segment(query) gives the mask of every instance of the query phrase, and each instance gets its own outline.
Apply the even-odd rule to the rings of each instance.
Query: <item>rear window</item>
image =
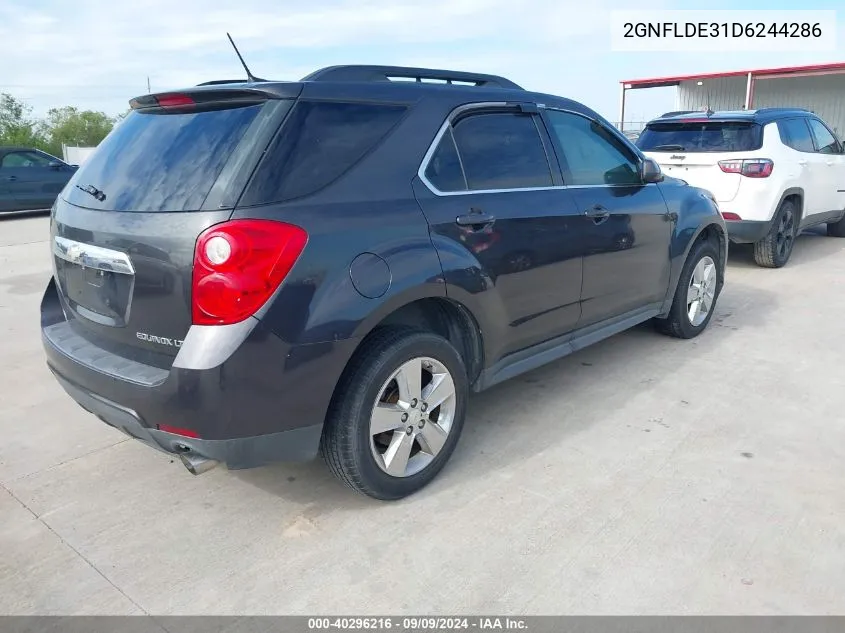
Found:
[[[747,122],[723,121],[706,121],[704,122],[673,122],[649,124],[636,141],[636,145],[643,151],[664,152],[684,151],[689,152],[725,152],[752,151],[762,147],[762,129],[758,124]]]
[[[91,157],[83,163],[63,197],[70,203],[98,209],[149,212],[199,210],[226,163],[263,105],[250,106],[189,113],[153,113],[131,112],[98,147]],[[82,191],[79,187],[103,193],[98,197]]]
[[[240,207],[290,200],[312,194],[327,186],[345,173],[374,148],[398,122],[406,110],[406,106],[367,103],[298,101],[270,146],[241,200]]]

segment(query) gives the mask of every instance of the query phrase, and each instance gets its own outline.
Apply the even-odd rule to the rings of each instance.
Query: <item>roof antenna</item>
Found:
[[[244,60],[230,34],[227,31],[227,36],[235,51],[244,69],[245,69],[248,80],[251,83],[267,81],[253,75]]]
[[[707,117],[713,116],[714,112],[711,107],[710,91],[709,86],[706,88],[707,102],[705,113]],[[703,86],[703,81],[697,81],[697,86]]]

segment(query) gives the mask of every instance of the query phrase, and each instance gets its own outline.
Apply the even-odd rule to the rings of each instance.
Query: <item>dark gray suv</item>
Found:
[[[727,248],[724,223],[709,193],[662,176],[660,169],[596,112],[569,99],[526,91],[503,77],[414,68],[343,66],[324,69],[296,82],[214,82],[173,93],[147,95],[131,101],[132,111],[73,177],[52,210],[50,234],[54,271],[40,307],[47,364],[70,396],[101,420],[156,448],[178,456],[194,474],[222,461],[230,468],[248,468],[279,460],[307,460],[321,453],[340,479],[356,490],[380,499],[400,499],[427,484],[451,457],[464,423],[469,396],[647,320],[672,337],[693,338],[707,327],[722,287]]]

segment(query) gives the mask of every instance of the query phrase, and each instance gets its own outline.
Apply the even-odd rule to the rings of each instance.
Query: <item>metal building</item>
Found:
[[[845,62],[805,66],[749,70],[621,81],[620,123],[625,121],[625,106],[627,91],[658,87],[676,86],[675,110],[728,110],[755,109],[767,107],[796,107],[810,110],[816,113],[832,127],[841,139],[845,133]]]

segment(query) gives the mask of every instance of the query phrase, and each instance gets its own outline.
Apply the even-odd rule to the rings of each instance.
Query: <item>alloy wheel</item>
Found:
[[[775,245],[778,258],[782,260],[786,258],[790,253],[794,242],[795,234],[794,214],[791,207],[787,205],[784,208],[779,221],[776,234],[776,243]]]
[[[705,321],[713,306],[715,297],[717,278],[717,271],[715,261],[709,256],[704,256],[696,265],[689,283],[687,295],[687,316],[692,326],[698,327]]]
[[[421,472],[436,458],[446,442],[454,419],[456,408],[456,389],[451,375],[445,365],[433,358],[420,357],[405,361],[382,386],[371,414],[369,433],[372,454],[379,468],[393,477],[407,477]]]

